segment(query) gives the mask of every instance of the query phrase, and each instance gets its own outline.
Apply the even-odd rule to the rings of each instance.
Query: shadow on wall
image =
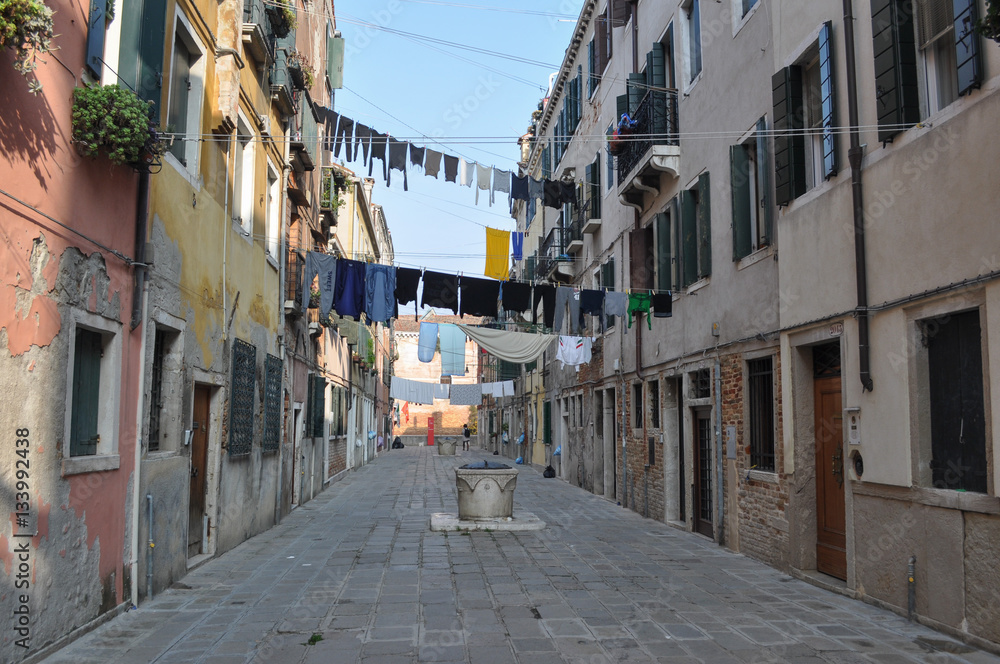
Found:
[[[0,52],[0,90],[5,90],[4,97],[11,96],[17,98],[17,103],[5,103],[0,118],[0,152],[10,163],[20,161],[24,167],[30,168],[43,190],[47,190],[46,180],[51,174],[42,170],[45,162],[38,159],[38,155],[55,154],[59,146],[70,143],[68,136],[57,142],[56,137],[63,133],[48,101],[47,95],[56,92],[56,86],[50,84],[37,94],[28,93],[26,78],[13,69],[13,53],[9,48]],[[70,120],[68,114],[62,123],[68,128]],[[75,161],[80,158],[73,154]]]

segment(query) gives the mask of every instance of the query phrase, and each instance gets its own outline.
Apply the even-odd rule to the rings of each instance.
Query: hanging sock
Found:
[[[404,191],[408,190],[406,167],[407,154],[409,143],[389,137],[389,177],[386,182],[387,186],[391,183],[391,170],[398,170],[403,172],[404,182]]]
[[[395,309],[396,267],[378,264],[370,264],[366,266],[365,277],[365,313],[369,320],[375,322],[388,322],[390,318],[394,317]]]
[[[373,131],[371,139],[371,160],[369,163],[369,170],[368,175],[371,176],[375,158],[382,160],[383,166],[383,179],[388,181],[388,171],[387,154],[386,156],[388,135]]]
[[[495,202],[495,196],[496,192],[507,193],[510,199],[511,183],[511,175],[510,171],[500,170],[493,167],[493,181],[490,198],[490,206]]]
[[[425,174],[437,179],[441,164],[442,154],[436,150],[427,149],[424,161]]]
[[[458,295],[459,279],[457,275],[448,274],[429,271],[425,271],[423,277],[423,291],[421,301],[421,306],[427,306],[450,309],[454,314],[458,314]]]
[[[513,261],[519,261],[523,260],[523,248],[524,232],[511,232],[512,254]]]
[[[466,337],[463,331],[453,324],[441,324],[439,328],[440,346],[442,369],[442,375],[461,376],[465,375],[465,353]]]
[[[531,286],[527,283],[508,281],[502,284],[501,293],[502,303],[503,309],[509,312],[522,312],[528,310],[531,305]]]
[[[646,313],[647,317],[647,322],[650,331],[652,329],[650,313],[651,299],[651,295],[649,291],[636,291],[629,293],[628,300],[628,328],[632,328],[632,314]]]
[[[362,166],[366,166],[368,163],[370,142],[372,135],[372,130],[365,125],[356,122],[355,127],[355,134],[357,143],[355,157],[363,153]]]
[[[498,311],[498,303],[500,287],[500,282],[488,279],[471,278],[466,276],[461,278],[460,289],[461,298],[460,305],[460,316],[470,315],[496,318]]]
[[[444,163],[445,177],[446,181],[454,183],[457,181],[457,177],[459,164],[459,158],[451,155],[443,155]]]
[[[478,206],[479,191],[489,191],[491,184],[491,179],[492,171],[491,167],[484,166],[477,163],[476,168],[477,185],[475,195],[475,202]],[[492,198],[489,203],[492,205]]]
[[[320,314],[323,319],[327,318],[333,305],[335,285],[337,260],[334,256],[317,252],[310,252],[306,254],[303,271],[303,277],[300,296],[304,308],[308,306],[311,293],[311,285],[314,278],[319,276],[320,304]]]
[[[474,166],[475,166],[475,162],[468,162],[462,158],[460,161],[460,185],[471,187],[472,183]]]
[[[418,360],[423,363],[428,363],[432,361],[436,350],[438,338],[438,323],[422,322],[420,324],[418,342]]]
[[[672,293],[668,291],[664,293],[655,293],[652,297],[652,308],[654,311],[654,317],[661,318],[672,316]]]
[[[347,259],[340,259],[338,265],[334,298],[334,307],[337,313],[342,316],[350,316],[358,321],[364,308],[365,284],[365,275],[366,263]]]
[[[493,279],[504,280],[509,276],[509,258],[510,232],[486,227],[486,259],[484,275]]]

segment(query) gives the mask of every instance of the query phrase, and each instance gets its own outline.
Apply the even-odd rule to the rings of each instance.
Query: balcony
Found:
[[[289,46],[285,45],[287,38],[278,40],[277,46],[274,50],[274,62],[270,72],[270,88],[272,101],[276,103],[281,113],[285,116],[293,116],[295,112],[295,105],[293,93],[293,84],[287,61]],[[290,44],[294,45],[294,33]]]
[[[570,254],[576,254],[582,251],[583,247],[583,234],[582,230],[583,224],[583,219],[577,218],[572,221],[564,231],[567,242],[566,247],[566,252]]]
[[[310,199],[312,195],[306,185],[305,177],[296,174],[294,171],[289,173],[287,185],[287,193],[290,200],[297,206],[307,208],[311,207]]]
[[[338,211],[342,204],[340,194],[347,181],[331,167],[322,167],[321,172],[319,206],[320,211],[329,225],[337,225]]]
[[[286,289],[284,307],[286,316],[294,318],[302,314],[303,307],[301,289],[302,273],[304,262],[302,254],[298,251],[293,250],[288,253],[288,261],[286,269]]]
[[[550,230],[543,242],[539,252],[535,272],[535,278],[543,280],[550,279],[559,280],[568,278],[572,276],[572,259],[566,252],[566,244],[565,239],[568,233],[564,228],[557,226]]]
[[[318,135],[317,120],[307,93],[303,93],[303,97],[298,114],[294,117],[292,125],[290,148],[295,154],[295,159],[304,171],[311,171],[315,169],[315,164],[313,158],[318,152]]]
[[[270,50],[267,35],[269,29],[264,0],[244,0],[242,35],[242,42],[245,50],[262,68],[266,68],[270,63]]]
[[[677,116],[677,91],[650,90],[640,103],[634,115],[636,125],[633,136],[625,139],[623,148],[617,156],[618,197],[623,204],[643,211],[643,195],[650,192],[655,198],[660,192],[660,174],[667,173],[674,178],[678,177],[680,162],[680,153]]]

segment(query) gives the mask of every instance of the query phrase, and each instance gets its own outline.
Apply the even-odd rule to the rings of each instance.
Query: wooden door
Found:
[[[842,416],[841,378],[836,376],[814,379],[816,458],[817,535],[817,570],[846,581],[846,534]]]
[[[712,434],[710,416],[710,410],[695,412],[694,468],[693,515],[695,531],[709,537],[714,537],[713,522],[713,501],[712,454]]]
[[[205,482],[207,467],[207,460],[210,408],[210,392],[208,386],[196,385],[194,395],[191,450],[191,464],[189,488],[189,557],[202,552],[203,526],[206,499]]]

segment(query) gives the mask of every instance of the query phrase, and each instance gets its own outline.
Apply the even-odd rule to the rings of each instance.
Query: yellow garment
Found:
[[[486,251],[485,276],[500,280],[506,280],[509,275],[509,254],[510,232],[486,227]]]

